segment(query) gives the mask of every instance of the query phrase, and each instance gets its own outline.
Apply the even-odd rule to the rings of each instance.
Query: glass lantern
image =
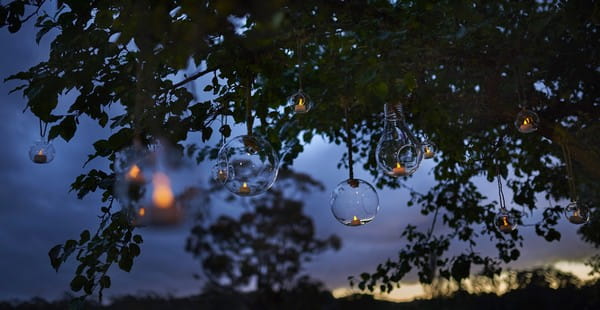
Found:
[[[589,211],[587,207],[581,204],[576,201],[572,201],[565,209],[565,215],[570,223],[579,225],[587,223],[589,220]]]
[[[293,107],[294,113],[297,114],[302,114],[306,113],[310,111],[313,105],[313,103],[310,99],[310,97],[301,90],[300,90],[288,98],[287,103],[288,106]]]
[[[365,181],[358,179],[348,179],[338,184],[332,193],[330,201],[331,210],[335,218],[341,223],[348,226],[358,226],[366,224],[372,221],[375,217],[379,210],[379,201],[377,193],[371,184]]]
[[[115,194],[133,226],[174,226],[180,224],[184,218],[184,212],[198,203],[197,199],[200,193],[199,189],[193,185],[195,170],[188,167],[187,162],[180,159],[176,160],[177,156],[168,153],[165,147],[161,146],[153,152],[149,152],[142,158],[132,158],[128,164],[124,164],[125,169],[118,173],[115,185]]]
[[[516,217],[506,210],[501,210],[497,215],[495,219],[495,224],[498,229],[503,233],[509,234],[510,233],[517,228],[517,224]]]
[[[423,158],[426,159],[431,159],[434,157],[437,150],[435,144],[430,141],[426,141],[422,143],[422,148]]]
[[[29,157],[32,162],[38,164],[46,164],[52,162],[55,157],[55,150],[52,143],[44,141],[38,141],[31,146],[29,150]]]
[[[403,113],[400,105],[396,106],[389,104],[384,105],[385,116],[383,132],[375,150],[375,155],[378,168],[388,175],[396,177],[412,175],[417,169],[422,158],[422,152],[413,135],[404,123]]]
[[[227,158],[227,179],[224,183],[225,188],[232,193],[241,196],[254,196],[262,193],[268,190],[273,184],[277,178],[279,161],[277,154],[269,142],[263,138],[258,136],[242,135],[232,139],[221,148],[217,158]]]
[[[533,132],[537,130],[539,125],[539,119],[538,115],[534,111],[523,109],[518,113],[515,121],[515,125],[519,132],[524,133],[529,133]]]

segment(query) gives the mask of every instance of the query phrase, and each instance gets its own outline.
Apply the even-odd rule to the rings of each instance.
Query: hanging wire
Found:
[[[571,200],[572,201],[576,201],[577,199],[575,181],[570,152],[567,142],[561,141],[561,146],[566,166],[568,183],[569,187],[569,192]]]
[[[39,120],[39,124],[40,136],[41,138],[45,138],[47,131],[48,122],[44,122],[40,119]],[[43,123],[43,126],[42,124]]]
[[[302,70],[303,66],[302,59],[302,43],[303,43],[301,39],[298,39],[297,41],[297,45],[298,71],[298,75],[299,89],[301,92],[302,88]]]
[[[225,114],[226,110],[227,110],[225,104],[224,102],[222,105],[221,115],[221,119],[220,119],[222,127],[223,126],[227,125],[227,118]],[[221,132],[221,145],[225,145],[226,139],[226,138],[222,131]]]
[[[345,119],[345,127],[347,140],[346,142],[348,150],[348,154],[349,176],[349,180],[354,180],[353,161],[353,155],[352,148],[353,150],[351,127],[349,116],[349,110],[347,102],[344,107]]]
[[[496,168],[498,189],[499,193],[499,197],[500,207],[502,211],[506,211],[505,197],[504,196],[502,187],[502,183],[501,178],[499,165],[497,165]]]
[[[246,119],[247,135],[250,136],[252,135],[253,121],[252,113],[251,109],[251,105],[250,101],[251,99],[252,79],[253,81],[251,74],[248,79],[248,81],[246,89]]]

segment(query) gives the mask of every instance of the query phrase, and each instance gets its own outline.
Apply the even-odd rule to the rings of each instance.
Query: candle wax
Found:
[[[359,220],[355,215],[350,223],[350,226],[357,226],[362,224],[360,220]]]
[[[33,156],[35,157],[33,159],[34,163],[46,163],[47,161],[47,156],[45,154],[41,154],[39,153]]]
[[[238,192],[241,194],[250,194],[250,189],[245,181],[241,187],[240,187]]]
[[[298,113],[301,113],[306,112],[306,106],[302,104],[298,104],[294,106],[294,111]]]

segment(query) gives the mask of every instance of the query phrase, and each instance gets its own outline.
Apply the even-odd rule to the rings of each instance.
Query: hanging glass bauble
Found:
[[[348,226],[359,226],[371,222],[379,211],[379,200],[376,190],[368,182],[358,179],[348,179],[336,185],[338,186],[333,190],[330,201],[331,210],[335,218],[341,223]]]
[[[222,184],[224,184],[229,178],[234,176],[234,171],[232,166],[226,161],[224,161],[218,160],[214,165],[212,168],[212,179]]]
[[[181,223],[184,217],[184,212],[198,202],[199,190],[190,183],[194,178],[194,170],[187,166],[186,162],[173,153],[168,152],[165,146],[158,146],[156,150],[148,153],[142,158],[131,158],[130,164],[124,164],[125,169],[117,175],[117,181],[115,185],[115,193],[124,210],[134,226],[171,226]],[[128,150],[124,152],[136,153],[135,151]],[[128,157],[123,154],[123,158]]]
[[[300,90],[288,98],[287,105],[291,107],[293,107],[294,113],[298,114],[302,114],[306,113],[310,111],[313,105],[313,103],[310,99],[310,97],[301,90]]]
[[[384,109],[385,115],[383,132],[377,145],[375,155],[378,166],[384,173],[394,177],[409,175],[409,172],[414,166],[409,162],[402,163],[398,161],[398,151],[405,146],[409,146],[412,143],[408,133],[404,130],[400,124],[403,120],[397,115],[396,108],[390,104],[385,104]],[[411,168],[407,169],[404,165],[408,163]],[[406,155],[408,154],[403,154],[403,159],[407,161]],[[405,148],[402,152],[410,150]]]
[[[261,137],[252,135],[242,135],[232,139],[221,148],[218,155],[219,158],[226,158],[231,169],[224,185],[231,193],[242,196],[253,196],[263,193],[271,187],[277,178],[279,160],[277,154],[268,141]]]
[[[589,222],[589,210],[585,205],[580,204],[576,201],[572,201],[565,209],[565,215],[569,222],[580,225]]]
[[[436,145],[429,141],[426,141],[422,143],[422,147],[423,157],[425,159],[430,159],[434,157],[437,150]]]
[[[37,164],[43,164],[50,163],[55,157],[55,150],[52,143],[44,141],[37,141],[30,147],[29,152],[29,156],[32,161]]]
[[[515,121],[515,125],[519,132],[524,133],[529,133],[533,132],[537,130],[539,125],[539,119],[538,114],[530,110],[524,109],[518,113]]]
[[[495,219],[495,224],[498,229],[503,233],[510,233],[517,228],[517,222],[515,217],[511,213],[506,210],[501,210],[498,214]]]

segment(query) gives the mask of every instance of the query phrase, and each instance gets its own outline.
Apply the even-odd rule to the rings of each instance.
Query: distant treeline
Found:
[[[329,309],[334,310],[361,309],[417,309],[421,310],[434,309],[499,309],[514,310],[534,306],[539,309],[600,309],[600,280],[583,283],[573,276],[547,268],[539,268],[534,270],[514,272],[512,277],[502,280],[505,286],[510,283],[509,291],[500,296],[492,292],[478,291],[474,293],[471,287],[468,292],[463,285],[458,285],[457,289],[444,296],[439,294],[434,298],[402,303],[375,300],[371,295],[357,294],[337,299],[318,282],[307,282],[292,289],[275,292],[258,292],[242,293],[228,292],[216,289],[209,289],[200,295],[182,298],[166,297],[157,295],[133,296],[124,296],[113,299],[110,305],[104,306],[92,301],[87,301],[77,304],[68,298],[60,301],[50,302],[37,298],[24,302],[0,302],[0,310],[37,310],[92,309],[133,310],[176,309],[180,310],[195,309],[283,309],[287,310],[304,309]],[[485,287],[490,287],[488,282]]]

